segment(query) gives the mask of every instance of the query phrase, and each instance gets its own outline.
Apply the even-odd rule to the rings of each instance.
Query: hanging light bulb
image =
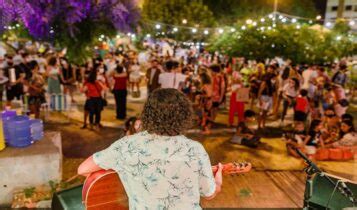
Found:
[[[177,32],[178,30],[177,26],[176,28],[175,26],[173,29],[174,32]]]
[[[219,29],[218,31],[221,35],[224,31],[223,29]]]
[[[325,25],[327,26],[325,27],[331,27],[332,25],[332,23],[331,22],[327,22]]]
[[[257,26],[257,22],[254,21],[252,24],[253,26]]]
[[[194,27],[192,30],[192,33],[196,33],[197,31],[196,27],[195,29]]]
[[[250,23],[251,25],[253,21],[251,19],[247,19],[246,22],[246,24],[250,25]]]
[[[149,38],[152,36],[150,34],[146,34],[146,37]]]
[[[356,21],[353,20],[349,21],[349,25],[352,26],[356,25],[355,24],[355,22]]]
[[[207,35],[209,34],[209,31],[208,30],[204,30],[204,34]]]
[[[183,19],[182,22],[183,24],[187,24],[187,19]]]
[[[266,28],[269,30],[271,30],[273,28],[270,26]]]
[[[342,36],[337,36],[336,39],[338,41],[340,41],[342,38]]]
[[[156,24],[155,27],[155,28],[159,30],[161,27],[161,25],[160,24]]]
[[[302,26],[298,25],[297,24],[296,29],[300,29],[301,27]]]
[[[292,23],[296,23],[297,21],[296,17],[295,19],[294,17],[291,21]]]
[[[243,30],[247,29],[246,28],[246,26],[244,25],[240,28]]]
[[[261,18],[260,20],[261,22],[265,22],[265,18]]]
[[[236,29],[235,28],[231,28],[230,30],[232,33],[236,31]]]
[[[271,19],[275,16],[273,14],[269,14],[269,16],[267,16]]]
[[[280,14],[278,18],[280,19],[282,19],[285,18],[281,15]]]
[[[313,24],[313,21],[311,20],[309,20],[309,24]]]
[[[283,23],[287,22],[287,20],[288,19],[284,18],[281,20]]]
[[[323,16],[319,15],[316,17],[316,20],[320,20],[322,17]]]

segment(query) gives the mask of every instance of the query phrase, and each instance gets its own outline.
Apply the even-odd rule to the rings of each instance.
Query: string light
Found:
[[[252,24],[253,26],[257,26],[257,22],[253,22]]]
[[[311,20],[309,20],[309,24],[312,24],[314,22]]]
[[[187,19],[183,19],[182,22],[183,24],[187,24]]]
[[[206,29],[204,32],[205,35],[208,35],[209,33],[208,29],[207,31]]]
[[[342,36],[337,36],[336,39],[338,41],[340,41],[342,38]]]
[[[327,22],[325,25],[327,26],[325,27],[329,27],[328,28],[332,26],[332,23],[331,22]]]
[[[268,18],[269,17],[271,19],[273,19],[274,15],[273,14],[269,14]]]
[[[161,25],[160,24],[156,24],[155,28],[159,30],[161,27]]]
[[[319,14],[316,18],[316,20],[321,20],[322,16],[320,15]]]
[[[355,25],[355,21],[353,20],[352,19],[349,23],[350,26],[354,26]]]
[[[301,27],[302,26],[298,25],[297,24],[296,29],[300,29]]]
[[[296,23],[297,21],[296,17],[295,19],[294,17],[291,21],[292,23]]]
[[[261,18],[260,20],[261,22],[265,22],[265,18]]]
[[[246,28],[246,26],[244,25],[240,28],[243,30],[247,29]]]
[[[218,31],[221,35],[224,31],[223,29],[219,29]]]
[[[192,33],[196,33],[197,31],[196,27],[195,29],[194,27],[192,30]]]
[[[176,28],[175,26],[173,29],[174,32],[177,32],[178,30],[177,26]]]
[[[146,34],[146,37],[149,38],[152,36],[150,34]]]
[[[231,28],[230,30],[232,33],[236,31],[236,29],[235,28]]]
[[[251,19],[247,19],[249,20],[246,20],[246,24],[248,24],[248,25],[252,24],[253,21]]]
[[[283,23],[287,22],[287,20],[288,19],[284,18],[281,20]]]

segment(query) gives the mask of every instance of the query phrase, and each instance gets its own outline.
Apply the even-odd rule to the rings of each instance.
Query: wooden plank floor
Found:
[[[202,206],[205,208],[277,208],[301,208],[303,204],[304,182],[304,176],[303,172],[278,171],[276,172],[252,171],[249,173],[244,175],[234,176],[225,176],[224,178],[222,191],[216,198],[210,201],[202,201]]]

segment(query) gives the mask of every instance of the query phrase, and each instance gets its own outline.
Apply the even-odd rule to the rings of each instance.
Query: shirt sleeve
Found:
[[[199,164],[199,191],[201,196],[204,197],[208,197],[213,195],[215,191],[216,186],[215,181],[213,175],[212,168],[209,157],[207,153],[201,144],[199,144],[198,150],[199,150],[198,154],[199,154],[198,164]]]
[[[117,141],[107,148],[94,154],[93,157],[94,162],[101,168],[108,170],[110,169],[117,170],[120,165],[120,161],[118,160],[122,159],[122,149],[123,143],[125,136],[124,138],[119,140]]]

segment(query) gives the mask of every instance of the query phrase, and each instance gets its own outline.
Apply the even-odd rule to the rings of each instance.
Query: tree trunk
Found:
[[[343,18],[343,14],[344,10],[345,0],[339,0],[338,7],[337,15],[337,19],[342,18]]]

